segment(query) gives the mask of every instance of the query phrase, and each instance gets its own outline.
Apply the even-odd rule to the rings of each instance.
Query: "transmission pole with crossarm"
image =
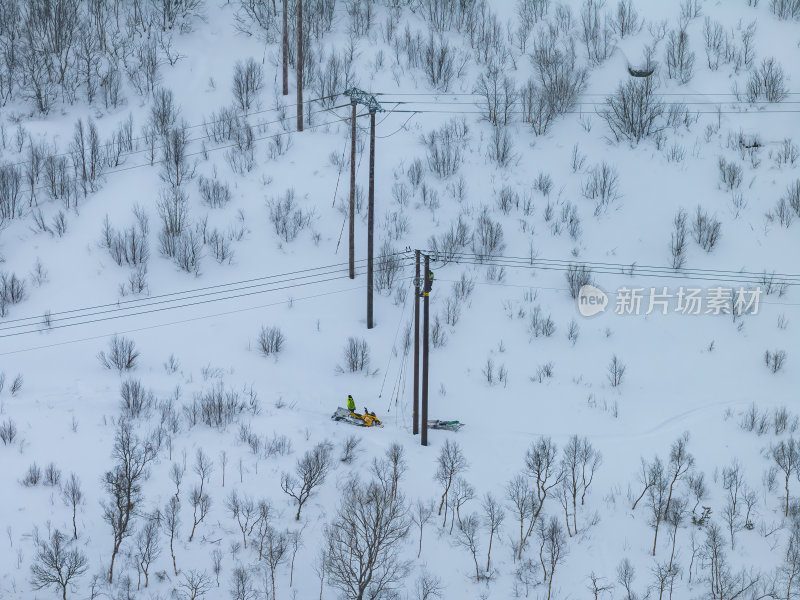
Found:
[[[350,219],[350,238],[349,242],[350,254],[350,268],[351,278],[354,277],[355,183],[355,173],[354,162],[356,105],[363,105],[368,109],[370,116],[370,147],[369,170],[368,213],[368,244],[367,287],[367,329],[373,329],[374,250],[374,171],[375,149],[375,114],[384,110],[374,96],[356,88],[350,88],[343,93],[350,98],[353,111],[351,133],[352,138],[351,153]]]

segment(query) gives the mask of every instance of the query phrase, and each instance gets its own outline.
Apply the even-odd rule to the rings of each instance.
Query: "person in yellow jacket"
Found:
[[[348,395],[347,402],[347,407],[350,412],[355,412],[356,406],[353,398],[352,395]]]

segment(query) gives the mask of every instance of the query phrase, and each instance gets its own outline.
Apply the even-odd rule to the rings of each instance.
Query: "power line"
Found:
[[[486,286],[506,287],[530,290],[552,291],[567,292],[572,292],[569,288],[563,287],[541,286],[522,284],[515,284],[491,281],[474,281],[473,283],[477,285]],[[800,306],[800,302],[784,302],[759,300],[759,304],[786,306]],[[436,280],[439,282],[459,283],[460,280],[442,278],[437,276]],[[605,292],[609,296],[617,296],[616,292],[610,291]]]
[[[117,331],[116,334],[128,334],[170,326],[236,314],[285,304],[285,300],[279,301],[257,306],[244,308],[180,320],[167,323],[146,326],[128,330],[121,331]],[[4,352],[0,352],[0,356],[5,356],[46,349],[88,341],[107,338],[114,334],[104,334],[102,335],[94,336],[39,346]],[[323,297],[356,290],[360,287],[351,287],[343,289],[292,299],[295,302]]]
[[[373,95],[380,96],[388,95],[393,96],[425,96],[458,97],[468,97],[483,96],[483,94],[477,93],[424,92],[377,92]],[[737,93],[728,93],[688,92],[678,92],[672,93],[666,92],[657,94],[663,96],[717,96],[738,97]],[[602,93],[598,92],[594,93],[585,92],[580,95],[585,96],[610,96],[617,92]],[[800,95],[800,92],[786,92],[786,95]]]
[[[442,256],[446,262],[451,262],[482,266],[492,266],[566,272],[573,268],[583,265],[591,269],[593,273],[671,279],[680,279],[728,282],[746,284],[769,284],[791,286],[800,285],[800,275],[757,273],[742,271],[729,271],[698,269],[675,271],[665,267],[654,267],[643,265],[615,263],[604,263],[576,260],[568,261],[549,259],[514,257],[483,257],[479,255],[466,253],[437,253],[429,250],[432,257]]]
[[[693,114],[709,114],[713,115],[722,114],[753,115],[776,114],[796,114],[800,113],[800,109],[796,110],[773,110],[751,111],[737,111],[733,110],[727,111],[715,111],[695,110],[689,111]],[[468,111],[462,110],[451,110],[419,109],[415,110],[412,109],[408,110],[395,110],[396,114],[408,113],[429,114],[439,113],[464,115],[469,114],[484,115],[487,111],[479,110]],[[588,113],[585,111],[580,111],[570,110],[561,112],[558,114],[566,114],[583,115]],[[528,114],[524,111],[503,111],[504,114],[515,115],[523,115]]]
[[[0,339],[4,338],[15,337],[32,333],[39,333],[47,331],[91,324],[127,317],[146,315],[172,310],[193,307],[222,301],[242,298],[257,295],[334,281],[341,279],[350,279],[348,274],[299,283],[293,283],[274,288],[252,291],[215,298],[195,301],[128,313],[121,315],[115,315],[52,326],[40,326],[39,328],[0,335]]]
[[[247,290],[265,286],[329,275],[341,272],[346,264],[340,263],[295,271],[209,286],[167,293],[154,296],[61,311],[48,314],[51,323],[72,319],[137,309],[234,292]],[[41,325],[42,314],[10,320],[0,323],[0,332],[31,326],[34,322]],[[391,256],[398,256],[405,253],[395,253]],[[359,259],[358,263],[363,263],[366,259]]]
[[[468,106],[475,106],[485,102],[485,96],[481,96],[481,100],[472,102],[464,101],[419,100],[405,101],[393,101],[400,105],[405,105],[410,104]],[[789,104],[794,105],[800,104],[800,100],[794,101],[780,101],[770,102],[768,101],[756,102],[743,101],[736,101],[724,102],[728,105],[747,105],[751,106],[770,105],[778,104],[785,105]],[[720,102],[696,101],[665,101],[659,103],[668,106],[681,106],[710,105],[719,106]],[[592,101],[586,102],[576,101],[574,105],[604,106],[606,102],[600,102]]]
[[[656,266],[650,265],[639,265],[635,263],[626,263],[591,261],[576,259],[553,259],[549,258],[509,256],[498,255],[490,258],[495,259],[526,261],[552,263],[566,265],[573,265],[580,264],[595,267],[593,266],[611,267],[623,269],[650,269],[663,271],[671,273],[676,271],[669,267]],[[761,277],[765,274],[793,279],[800,279],[800,274],[755,272],[742,270],[736,271],[731,270],[709,269],[682,269],[681,272],[704,274],[713,273],[727,275],[749,275]],[[482,256],[474,253],[456,252],[446,254],[452,256],[458,256],[479,257]],[[433,251],[434,256],[437,253]]]

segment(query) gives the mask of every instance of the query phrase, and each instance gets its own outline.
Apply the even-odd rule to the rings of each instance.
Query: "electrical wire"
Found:
[[[785,282],[791,285],[800,284],[800,274],[759,272],[741,270],[737,271],[714,269],[683,269],[679,271],[666,267],[628,263],[604,262],[575,259],[568,260],[533,257],[524,257],[495,255],[488,258],[491,263],[496,264],[500,261],[505,261],[504,265],[515,266],[521,266],[536,269],[545,266],[558,266],[566,269],[579,265],[584,265],[595,270],[606,270],[600,272],[609,272],[625,274],[625,270],[638,272],[635,274],[684,274],[712,279],[716,277],[721,278],[738,278],[747,279],[756,278],[760,280],[766,277],[771,278],[775,284],[779,282],[773,279],[779,277],[781,283]],[[462,252],[437,253],[457,263],[461,259],[473,260],[481,264],[482,255]],[[437,252],[430,250],[425,252],[435,259]]]
[[[256,295],[333,281],[349,277],[349,269],[342,268],[311,275],[283,279],[266,283],[229,289],[179,298],[171,301],[164,300],[156,302],[139,304],[126,309],[117,309],[83,313],[51,320],[47,324],[43,324],[39,316],[39,323],[30,323],[0,328],[0,339],[82,325],[122,318],[156,313]],[[268,285],[273,286],[266,289],[258,289]],[[28,328],[22,331],[12,331],[21,328]],[[362,269],[358,274],[366,272]],[[76,322],[66,322],[76,320]]]
[[[745,285],[754,287],[767,285],[788,286],[800,285],[800,282],[786,282],[782,280],[777,281],[763,278],[742,278],[710,273],[705,275],[699,274],[686,276],[679,273],[647,272],[641,272],[615,268],[591,268],[591,274],[622,275],[633,277],[647,277],[659,279],[689,280],[710,281],[717,283],[727,283]],[[533,270],[552,271],[568,273],[570,269],[570,265],[562,265],[530,264],[529,259],[525,259],[527,264],[514,261],[505,261],[492,259],[484,260],[465,258],[448,261],[457,264],[463,264],[473,266],[487,266],[515,268],[523,268]],[[790,303],[774,302],[774,304],[793,305]],[[577,260],[574,265],[586,264]]]
[[[331,275],[348,271],[344,265],[336,265],[331,267],[323,267],[290,273],[285,275],[275,275],[192,290],[171,293],[153,297],[132,300],[122,303],[101,305],[82,309],[76,309],[49,314],[49,323],[58,323],[70,320],[145,308],[204,298],[216,295],[255,289],[265,286],[304,280],[312,278]],[[0,323],[0,333],[7,331],[33,326],[35,319],[37,324],[41,324],[42,316],[38,315]],[[358,263],[364,263],[367,259],[359,259]]]
[[[251,291],[244,293],[186,303],[129,313],[98,318],[52,326],[44,326],[34,329],[0,335],[0,339],[20,336],[32,333],[38,333],[71,327],[93,324],[121,318],[154,314],[161,312],[198,306],[228,300],[237,300],[246,297],[323,283],[349,278],[348,274],[300,283],[295,283],[263,290]],[[363,274],[363,270],[358,273]]]
[[[394,96],[431,96],[454,97],[481,97],[484,95],[476,92],[468,93],[432,92],[377,92],[372,95],[379,96],[387,95]],[[738,95],[732,92],[724,93],[692,92],[679,92],[671,93],[665,92],[658,95],[665,96],[736,96]],[[612,95],[617,92],[599,93],[601,92],[591,93],[583,92],[581,96],[607,96]],[[800,95],[800,92],[786,92],[786,95]]]
[[[405,310],[409,303],[408,300],[408,296],[407,294],[401,313],[398,323],[393,341],[392,347],[396,349],[396,344],[400,329],[402,325],[405,314]],[[392,358],[391,352],[385,369],[385,374],[381,386],[378,398],[380,399],[382,396]],[[409,265],[404,265],[400,268],[404,268]]]
[[[237,309],[208,315],[199,316],[171,322],[152,325],[126,330],[118,331],[113,334],[105,334],[60,342],[10,351],[0,352],[0,356],[6,356],[63,346],[82,342],[108,338],[112,335],[125,335],[165,327],[216,318],[285,304],[286,300],[282,300],[257,306]],[[295,302],[313,299],[357,290],[361,287],[351,287],[292,299]]]

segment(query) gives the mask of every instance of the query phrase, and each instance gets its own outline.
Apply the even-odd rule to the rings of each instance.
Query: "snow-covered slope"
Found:
[[[638,26],[621,37],[616,3],[505,0],[480,4],[435,1],[305,0],[309,34],[304,132],[296,131],[295,69],[290,67],[289,96],[281,95],[281,7],[268,2],[207,2],[176,17],[172,31],[136,22],[135,3],[102,4],[110,49],[97,49],[94,71],[107,79],[90,104],[80,68],[81,36],[96,36],[97,24],[80,31],[66,57],[77,83],[68,94],[55,85],[50,112],[41,114],[24,59],[0,113],[0,256],[7,297],[0,326],[0,445],[2,556],[0,598],[50,598],[61,588],[34,589],[41,552],[58,528],[86,562],[65,593],[70,597],[191,598],[189,581],[207,578],[206,598],[273,597],[268,560],[258,558],[258,524],[243,538],[230,495],[269,503],[269,527],[298,537],[274,572],[276,598],[358,597],[337,585],[329,544],[347,493],[372,480],[393,442],[405,452],[398,521],[410,530],[388,554],[408,568],[378,597],[421,598],[420,578],[433,574],[443,598],[711,598],[796,597],[798,522],[784,507],[795,498],[800,460],[793,457],[786,477],[774,449],[796,448],[798,369],[799,200],[798,22],[776,16],[784,2],[620,2],[638,11]],[[460,432],[430,431],[428,448],[411,432],[413,387],[413,248],[430,253],[435,276],[431,305],[430,417],[465,422]],[[369,117],[358,109],[356,279],[348,278],[350,102],[341,92],[353,85],[376,95],[375,245],[378,262],[374,329],[365,326]],[[108,582],[114,539],[106,518],[121,422],[154,449]],[[642,67],[647,46],[653,48],[655,101],[663,103],[652,134],[636,142],[616,140],[603,114],[619,86],[632,81],[627,66]],[[187,156],[178,173],[161,166],[163,138],[150,129],[157,92],[137,93],[137,63],[149,47],[158,59],[158,88],[171,91],[178,116],[165,122]],[[574,78],[587,71],[575,97],[538,135],[525,106],[550,108],[535,59],[537,45]],[[698,287],[703,298],[718,288],[761,288],[757,314],[682,314],[678,292]],[[313,450],[331,453],[328,472],[299,514],[282,476]],[[592,282],[610,297],[605,313],[583,318],[568,288],[567,267],[587,264]],[[100,165],[103,174],[85,179],[75,140],[77,119],[104,144],[117,140],[121,155]],[[456,443],[467,465],[452,486],[465,494],[455,515],[441,508],[440,461]],[[541,508],[525,452],[545,438],[556,446],[551,486]],[[357,428],[329,419],[350,393],[383,420],[384,428]],[[249,59],[261,75],[249,111],[235,104],[234,70]],[[190,543],[198,451],[214,466],[202,489],[210,504]],[[786,95],[775,102],[748,86],[772,57]],[[114,341],[132,340],[139,355],[132,370],[104,369]],[[140,542],[156,510],[158,548],[145,589]],[[676,269],[670,247],[680,209],[686,210],[685,263]],[[693,239],[698,208],[720,231],[709,252]],[[683,25],[687,37],[684,84],[666,54]],[[523,506],[523,547],[510,485],[520,473],[530,492]],[[230,411],[218,428],[205,423],[199,406],[227,398]],[[139,382],[145,409],[135,417],[121,405],[121,389]],[[345,350],[351,339],[369,352],[366,368],[349,372]],[[487,493],[501,505],[505,519],[492,537],[490,566]],[[436,174],[431,132],[439,132],[438,151],[453,153],[453,173]],[[261,329],[283,334],[281,351],[265,356],[258,348]],[[643,290],[641,314],[622,314],[623,288]],[[81,481],[75,528],[65,494],[72,473]],[[231,198],[212,208],[200,189],[215,180]],[[104,100],[116,64],[124,101],[115,106]],[[593,179],[606,166],[608,203],[590,193]],[[667,314],[648,310],[651,291],[670,294]],[[163,233],[167,208],[180,211],[183,232]],[[173,544],[165,516],[173,497],[179,499]],[[16,210],[9,213],[9,180],[20,176]],[[583,32],[595,8],[601,45]],[[25,285],[20,303],[9,297],[12,273]],[[351,435],[359,442],[354,461],[339,460]],[[420,535],[418,501],[435,506]],[[620,573],[626,558],[636,572],[629,592]],[[669,454],[682,439],[692,459],[684,463]],[[271,22],[266,33],[251,21],[247,5]],[[562,458],[577,443],[576,480]],[[161,22],[166,1],[141,3]],[[44,472],[38,485],[24,485],[34,462]],[[765,361],[766,352],[786,357],[775,373]],[[608,367],[614,358],[625,370],[614,383]],[[720,160],[732,166],[733,184],[722,179]],[[148,250],[132,259],[131,235]],[[116,234],[129,258],[114,259]],[[61,481],[45,483],[51,462]],[[19,3],[21,24],[31,9]],[[225,133],[221,109],[231,109]]]

